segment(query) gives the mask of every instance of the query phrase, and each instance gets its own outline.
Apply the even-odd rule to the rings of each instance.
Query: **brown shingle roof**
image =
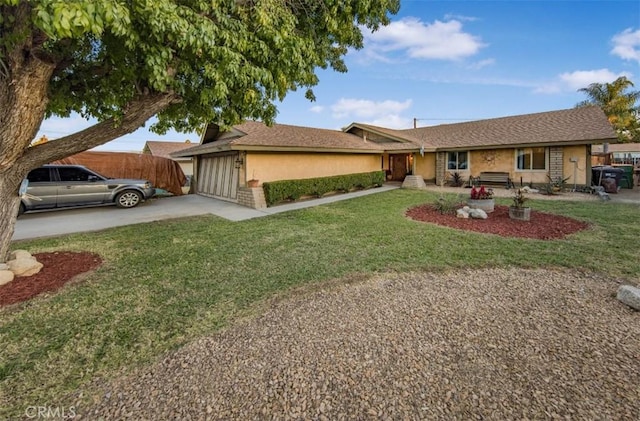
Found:
[[[574,144],[586,144],[617,141],[616,134],[601,109],[596,106],[570,109],[468,122],[402,130],[397,130],[358,123],[354,123],[342,131],[278,124],[269,127],[262,123],[251,121],[235,126],[233,131],[221,134],[214,130],[206,131],[215,134],[217,140],[204,137],[202,144],[173,154],[172,156],[190,156],[233,149],[242,150],[246,149],[327,151],[378,153],[386,151],[416,151],[423,145],[427,151],[462,148],[471,149],[494,148],[533,145]],[[389,142],[365,140],[363,136],[354,134],[363,131],[387,139]]]
[[[203,144],[173,154],[173,156],[184,156],[195,155],[233,149],[241,150],[248,149],[296,150],[331,151],[370,153],[380,153],[391,148],[407,150],[415,150],[415,145],[396,142],[382,144],[366,141],[362,137],[336,130],[325,129],[279,124],[275,124],[270,127],[260,122],[250,121],[234,126],[235,131],[240,132],[237,136],[220,135],[222,139],[211,141],[205,138]]]
[[[144,153],[150,153],[151,155],[170,159],[174,159],[170,154],[177,151],[183,150],[193,145],[194,144],[183,142],[154,141],[147,141],[144,148]]]
[[[519,145],[552,144],[562,143],[581,144],[598,143],[604,141],[615,141],[616,135],[602,110],[598,107],[592,106],[562,110],[460,123],[426,127],[422,128],[403,130],[398,131],[413,138],[424,138],[425,142],[441,149],[448,148],[472,148],[511,147]]]

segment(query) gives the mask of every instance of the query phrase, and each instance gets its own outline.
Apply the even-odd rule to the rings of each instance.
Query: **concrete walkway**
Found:
[[[258,210],[245,207],[231,202],[195,195],[157,198],[146,202],[135,208],[129,209],[120,209],[113,206],[107,206],[27,213],[19,218],[16,224],[13,240],[19,240],[101,230],[107,228],[168,219],[210,214],[233,221],[240,221],[339,201],[387,191],[399,188],[399,185],[386,185],[376,188],[277,206]]]

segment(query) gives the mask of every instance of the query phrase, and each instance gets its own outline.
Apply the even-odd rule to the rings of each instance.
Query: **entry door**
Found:
[[[203,157],[200,159],[198,172],[197,193],[202,195],[236,201],[237,195],[239,175],[239,170],[235,166],[235,162],[239,154],[235,153],[226,155]]]
[[[407,174],[407,154],[396,154],[390,155],[391,161],[391,166],[392,180],[397,181],[403,181]]]

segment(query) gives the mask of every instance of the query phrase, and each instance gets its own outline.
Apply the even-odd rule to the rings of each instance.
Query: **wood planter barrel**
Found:
[[[511,219],[525,221],[529,221],[530,219],[530,214],[531,208],[529,207],[518,207],[510,206],[509,209],[509,216]]]

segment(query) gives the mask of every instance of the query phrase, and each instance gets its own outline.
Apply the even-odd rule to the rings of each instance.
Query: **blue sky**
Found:
[[[365,48],[350,52],[346,58],[349,73],[319,71],[320,82],[314,89],[317,100],[313,103],[306,100],[303,92],[292,92],[278,107],[277,123],[336,129],[358,122],[394,128],[411,128],[415,117],[422,126],[570,108],[587,97],[576,90],[595,82],[609,82],[626,75],[640,90],[640,2],[636,0],[565,1],[451,1],[401,0],[401,9],[390,25],[365,36]],[[170,132],[161,136],[143,129],[104,145],[97,150],[140,151],[146,140],[199,141],[199,135]],[[77,116],[66,119],[51,119],[44,122],[39,133],[54,139],[92,124]]]

